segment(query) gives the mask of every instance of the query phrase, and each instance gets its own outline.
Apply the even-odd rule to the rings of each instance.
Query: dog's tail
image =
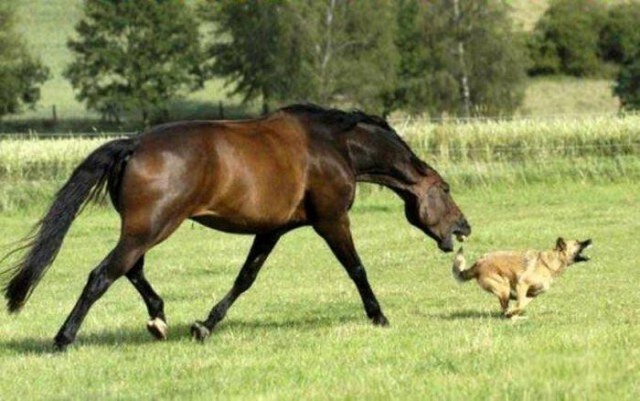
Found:
[[[454,259],[452,269],[452,273],[454,277],[457,281],[462,282],[468,281],[476,277],[476,271],[475,266],[470,267],[472,268],[467,269],[466,262],[463,252],[463,248],[461,246]]]

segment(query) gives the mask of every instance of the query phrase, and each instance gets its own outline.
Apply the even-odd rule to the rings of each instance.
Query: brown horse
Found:
[[[258,119],[245,121],[198,121],[173,123],[154,127],[136,137],[111,141],[98,148],[81,163],[57,194],[52,205],[25,246],[28,250],[20,262],[10,270],[10,280],[4,289],[9,312],[19,311],[56,255],[73,220],[86,202],[96,196],[106,185],[112,201],[121,218],[121,232],[117,245],[91,273],[79,300],[55,337],[56,348],[63,349],[74,340],[81,324],[92,305],[116,279],[125,275],[143,297],[151,319],[146,327],[159,339],[165,338],[167,329],[162,300],[143,276],[144,253],[173,233],[186,218],[206,226],[221,231],[256,235],[249,254],[231,290],[214,306],[206,320],[194,323],[191,329],[194,338],[204,340],[239,296],[251,286],[264,262],[282,235],[298,227],[310,225],[327,243],[358,289],[367,315],[376,326],[388,323],[368,282],[365,271],[352,241],[348,213],[354,201],[356,182],[372,182],[388,187],[404,199],[407,220],[436,241],[440,249],[447,252],[453,249],[452,235],[465,236],[470,234],[470,226],[450,196],[448,186],[436,171],[418,158],[384,119],[359,112],[347,112],[310,105],[293,105]]]

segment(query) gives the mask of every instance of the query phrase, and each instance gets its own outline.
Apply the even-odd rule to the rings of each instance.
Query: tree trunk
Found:
[[[326,103],[329,99],[329,94],[330,90],[328,80],[328,66],[332,56],[333,50],[333,36],[334,14],[336,6],[336,0],[329,0],[327,7],[325,18],[325,29],[326,27],[324,45],[322,51],[320,64],[320,68],[321,102]]]
[[[467,69],[465,59],[465,52],[461,29],[461,15],[459,5],[459,0],[453,0],[454,22],[457,35],[457,52],[460,72],[459,79],[462,101],[462,113],[464,117],[469,117],[471,114],[471,100]]]
[[[141,113],[143,126],[146,127],[150,126],[149,125],[149,114],[146,108],[142,108]]]

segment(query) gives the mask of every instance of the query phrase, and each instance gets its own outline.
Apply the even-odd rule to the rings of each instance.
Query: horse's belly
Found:
[[[304,224],[305,219],[302,213],[294,213],[290,216],[265,214],[261,216],[256,216],[249,214],[238,213],[220,214],[213,212],[206,212],[189,217],[193,220],[207,227],[225,232],[241,234],[257,234],[269,232],[287,227],[298,226]]]

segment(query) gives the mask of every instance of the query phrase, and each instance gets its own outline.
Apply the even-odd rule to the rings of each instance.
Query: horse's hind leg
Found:
[[[56,347],[60,350],[64,350],[69,343],[73,342],[81,324],[93,303],[101,297],[115,280],[127,272],[142,255],[145,251],[144,247],[135,240],[131,240],[121,239],[117,246],[109,254],[90,274],[87,282],[80,297],[72,311],[62,326],[54,340]]]
[[[138,260],[131,269],[126,274],[126,276],[139,293],[146,305],[150,318],[147,324],[147,328],[152,335],[157,339],[162,340],[166,339],[167,331],[167,325],[164,310],[164,303],[162,299],[154,290],[144,275],[143,266],[144,268],[144,254]]]
[[[200,341],[204,341],[210,334],[211,330],[224,318],[228,310],[238,297],[249,288],[255,280],[260,269],[280,237],[280,234],[275,234],[257,235],[255,238],[248,256],[241,270],[236,279],[232,288],[221,301],[216,304],[211,311],[206,321],[202,322],[198,321],[193,324],[191,328],[191,333],[193,338]]]

